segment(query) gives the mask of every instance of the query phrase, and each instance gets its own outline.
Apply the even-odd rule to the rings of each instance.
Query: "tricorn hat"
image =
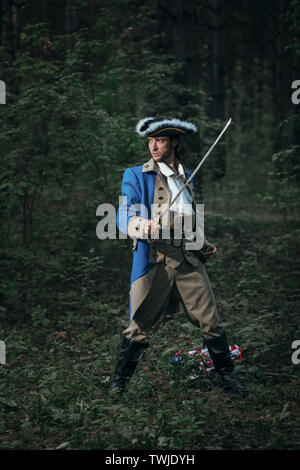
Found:
[[[192,134],[196,133],[198,131],[197,127],[193,124],[179,119],[161,118],[157,118],[147,117],[147,118],[140,120],[136,126],[136,131],[139,135],[143,137],[174,136]]]

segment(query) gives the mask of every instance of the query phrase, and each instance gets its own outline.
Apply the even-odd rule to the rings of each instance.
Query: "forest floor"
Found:
[[[34,300],[41,296],[29,314],[18,314],[16,307],[5,305],[1,310],[1,340],[5,341],[7,364],[0,365],[0,449],[44,450],[48,449],[171,450],[252,450],[256,449],[289,450],[300,449],[300,363],[300,352],[292,348],[292,343],[300,338],[299,305],[299,226],[290,221],[283,225],[271,220],[253,220],[208,214],[206,221],[206,236],[219,247],[216,256],[207,263],[207,268],[230,344],[236,344],[243,349],[243,360],[236,363],[237,374],[250,393],[245,399],[223,393],[214,371],[206,375],[194,366],[191,370],[189,360],[174,366],[169,357],[181,348],[186,351],[203,347],[199,331],[189,323],[182,312],[170,317],[151,337],[151,342],[126,392],[119,401],[107,399],[106,389],[114,368],[121,332],[128,324],[128,292],[131,251],[125,241],[117,240],[107,244],[106,255],[99,255],[96,249],[80,260],[82,270],[48,290],[42,277],[31,291]],[[189,377],[196,374],[200,375],[195,381]]]

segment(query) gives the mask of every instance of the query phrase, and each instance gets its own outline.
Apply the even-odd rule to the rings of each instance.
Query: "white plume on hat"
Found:
[[[165,118],[160,118],[146,117],[138,122],[136,126],[136,131],[140,136],[144,137],[161,130],[163,132],[164,128],[178,130],[186,134],[196,133],[198,131],[197,127],[193,124],[189,122],[174,118],[173,119]]]

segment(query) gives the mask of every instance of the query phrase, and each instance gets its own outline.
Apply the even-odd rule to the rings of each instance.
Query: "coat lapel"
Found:
[[[169,189],[166,177],[160,172],[159,167],[155,161],[151,157],[150,160],[146,162],[143,166],[142,171],[144,173],[150,172],[154,172],[157,174],[155,186],[155,192],[154,203],[159,203],[158,197],[162,196],[167,194],[165,192],[166,190],[169,194],[169,201],[170,202],[171,195]],[[194,203],[194,193],[193,188],[191,183],[187,184],[187,189],[192,197]],[[183,165],[186,181],[188,178],[187,174],[186,169]],[[160,193],[161,190],[164,194]]]

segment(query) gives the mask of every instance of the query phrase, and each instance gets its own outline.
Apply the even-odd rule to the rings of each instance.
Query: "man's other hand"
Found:
[[[205,240],[201,251],[203,252],[206,259],[208,259],[215,254],[217,250],[216,246],[210,243],[206,240]]]

